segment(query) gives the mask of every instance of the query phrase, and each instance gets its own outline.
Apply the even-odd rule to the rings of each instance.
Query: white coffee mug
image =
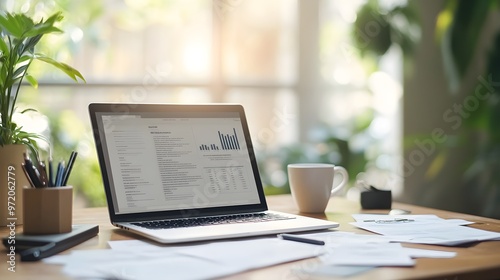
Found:
[[[325,210],[331,196],[342,190],[347,184],[349,178],[347,171],[344,167],[321,163],[296,163],[288,165],[288,175],[290,188],[292,196],[300,212],[307,213],[323,213]],[[335,174],[339,173],[342,177],[342,181],[335,187],[333,187]]]

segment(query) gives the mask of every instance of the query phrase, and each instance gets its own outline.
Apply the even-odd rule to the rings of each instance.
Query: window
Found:
[[[378,96],[375,87],[381,83],[394,82],[393,78],[381,71],[371,77],[349,42],[351,25],[356,16],[356,10],[364,1],[220,0],[163,1],[159,0],[51,1],[42,0],[22,1],[2,1],[7,10],[28,12],[43,16],[62,9],[66,19],[62,27],[64,35],[46,38],[44,45],[53,55],[80,70],[87,80],[87,84],[76,84],[40,65],[35,70],[40,82],[38,90],[24,87],[21,101],[28,107],[36,107],[47,119],[36,115],[34,119],[43,121],[45,125],[34,125],[32,129],[49,135],[53,143],[58,143],[53,152],[64,154],[63,149],[77,149],[81,155],[74,168],[86,171],[70,179],[96,205],[103,204],[100,178],[89,180],[84,174],[99,174],[88,118],[87,104],[91,102],[205,103],[210,102],[242,103],[246,108],[253,140],[262,163],[262,173],[266,185],[278,187],[274,191],[286,191],[286,174],[283,166],[290,160],[323,160],[335,162],[345,156],[343,150],[327,145],[332,137],[349,143],[350,160],[362,159],[354,171],[363,171],[366,166],[392,168],[392,161],[384,163],[383,153],[387,152],[387,147],[373,144],[386,136],[396,126],[392,121],[396,115],[385,115],[383,106],[387,106],[387,92],[383,91]],[[393,105],[397,107],[398,93],[389,93]],[[292,157],[293,151],[298,145],[303,156]],[[386,146],[395,150],[392,142]]]

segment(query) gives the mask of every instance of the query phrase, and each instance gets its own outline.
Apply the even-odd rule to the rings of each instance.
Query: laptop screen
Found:
[[[226,110],[217,110],[217,105],[160,105],[135,105],[135,109],[123,110],[91,110],[94,131],[99,150],[104,182],[108,185],[107,194],[115,215],[150,212],[223,207],[260,204],[259,181],[252,162],[253,153],[250,140],[241,107],[236,105],[219,105]],[[226,108],[236,108],[231,111]]]

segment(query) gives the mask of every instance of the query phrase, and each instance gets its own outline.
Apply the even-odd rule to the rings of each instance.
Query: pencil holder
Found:
[[[33,235],[64,233],[72,231],[72,210],[73,190],[72,186],[62,186],[64,187],[36,188],[24,188],[23,191],[24,224],[23,228],[24,234]]]

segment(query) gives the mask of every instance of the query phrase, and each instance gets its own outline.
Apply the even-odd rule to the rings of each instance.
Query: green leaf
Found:
[[[12,115],[16,105],[20,82],[25,78],[35,89],[38,85],[37,79],[27,73],[33,59],[36,59],[54,66],[62,71],[76,82],[78,79],[85,80],[79,71],[68,65],[57,61],[42,54],[35,54],[35,48],[44,34],[63,32],[54,25],[63,18],[60,12],[54,14],[45,20],[43,19],[36,23],[29,17],[23,14],[12,14],[4,11],[0,11],[0,31],[1,35],[0,44],[0,114],[1,121],[0,128],[0,145],[17,143],[27,145],[35,154],[37,149],[35,139],[44,139],[38,134],[25,132],[12,121]],[[22,112],[32,111],[32,108]]]
[[[32,76],[28,74],[25,77],[27,81],[31,84],[32,87],[36,89],[37,87],[38,89],[38,83],[36,79]]]
[[[30,37],[47,34],[52,33],[62,33],[62,30],[54,26],[55,23],[61,21],[63,18],[61,12],[58,12],[52,15],[46,20],[34,25],[31,29],[26,32],[25,35],[26,37]]]
[[[3,38],[3,36],[0,40],[0,46],[1,56],[8,56],[10,52],[9,48]]]
[[[14,71],[16,72],[14,72],[12,77],[15,79],[20,78],[25,75],[27,69],[29,65],[30,64],[25,64],[21,66]]]
[[[34,36],[47,34],[54,33],[62,33],[64,32],[60,29],[56,27],[52,26],[38,26],[33,29],[29,31],[24,34],[27,37],[32,37]]]
[[[387,52],[392,43],[391,36],[391,31],[390,24],[386,15],[385,15],[380,12],[380,8],[377,1],[369,1],[361,7],[357,14],[357,18],[354,24],[353,36],[355,45],[360,51],[360,55],[364,56],[368,53],[371,53],[377,56],[381,56]],[[370,29],[373,25],[377,26],[379,32],[375,33],[370,33]]]
[[[36,36],[29,38],[21,44],[20,45],[20,49],[19,47],[18,53],[21,57],[23,55],[27,52],[30,53],[34,53],[34,49],[36,45],[40,40],[42,37],[42,35],[36,35]]]
[[[31,30],[34,26],[34,23],[32,19],[26,15],[22,13],[17,13],[13,16],[17,19],[18,23],[19,24],[24,35],[24,34],[27,30]],[[23,37],[21,38],[25,38],[25,36],[21,36]]]
[[[11,87],[16,83],[18,82],[20,78],[19,77],[17,78],[13,78],[6,80],[5,81],[4,87],[6,88],[10,88]]]
[[[22,27],[22,23],[20,22],[18,17],[16,17],[9,13],[4,13],[0,15],[0,25],[1,29],[6,31],[8,33],[13,35],[14,37],[21,38],[23,31]]]
[[[3,67],[3,64],[0,70],[0,84],[2,88],[1,87],[2,91],[1,92],[3,93],[4,91],[2,90],[4,90],[3,86],[5,85],[5,81],[7,77],[7,71],[6,67]],[[0,94],[2,95],[4,94]]]
[[[78,81],[77,78],[79,78],[83,81],[85,82],[85,80],[83,76],[79,71],[68,65],[64,63],[58,62],[51,58],[44,56],[46,55],[40,54],[35,54],[35,59],[45,62],[54,66],[61,70],[67,75],[71,78],[76,81]]]
[[[452,90],[456,92],[461,83],[461,80],[464,76],[468,68],[476,47],[480,32],[494,1],[488,0],[477,1],[463,0],[459,0],[453,5],[448,5],[447,9],[453,9],[453,18],[449,28],[444,34],[441,47],[443,54],[444,66],[449,78],[449,85]]]
[[[64,18],[62,14],[62,12],[56,12],[48,18],[48,19],[44,22],[53,26],[55,23],[56,22],[60,22]]]

